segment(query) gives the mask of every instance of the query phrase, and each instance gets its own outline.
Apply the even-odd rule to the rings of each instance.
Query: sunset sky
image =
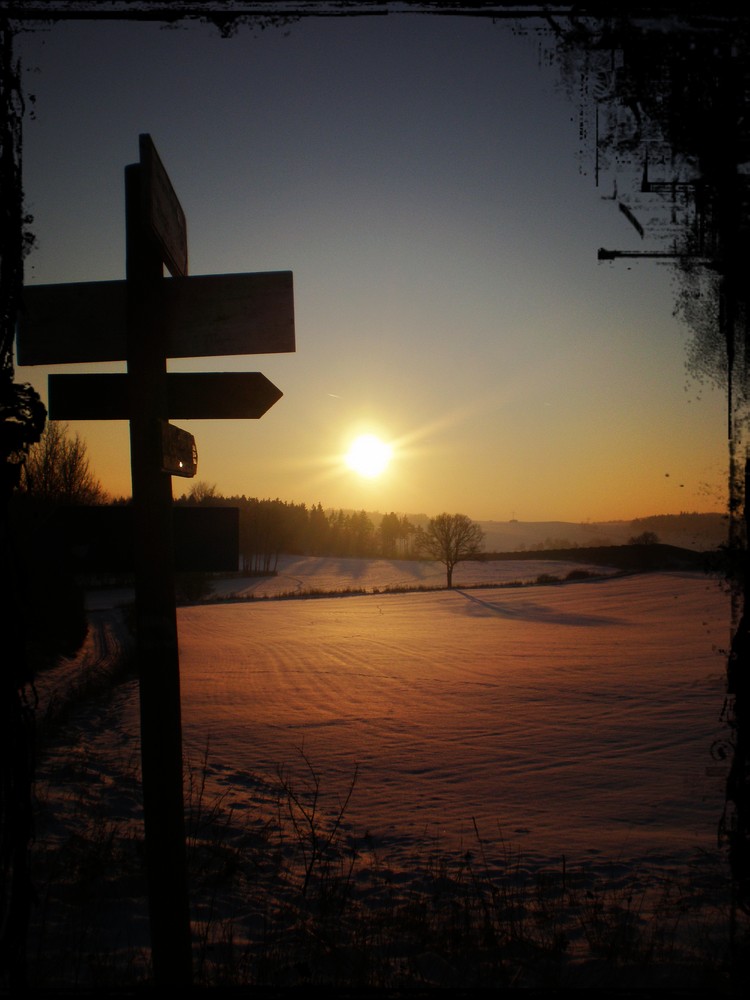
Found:
[[[722,392],[693,383],[685,371],[687,332],[674,317],[671,269],[652,260],[597,262],[597,248],[643,249],[638,235],[612,199],[613,177],[595,185],[592,170],[580,167],[579,107],[559,90],[557,70],[540,61],[538,33],[516,34],[509,23],[481,18],[393,13],[386,17],[311,17],[261,31],[245,26],[225,40],[213,25],[90,21],[27,25],[15,37],[27,100],[23,152],[25,198],[37,244],[26,263],[26,284],[121,279],[125,272],[123,167],[138,160],[138,135],[150,132],[187,216],[190,274],[290,270],[294,273],[297,352],[290,354],[169,363],[172,370],[261,370],[285,396],[259,421],[178,422],[197,437],[199,477],[223,492],[348,508],[428,514],[456,510],[482,520],[610,520],[670,512],[724,510],[726,492],[726,404]],[[128,435],[125,422],[71,423],[85,437],[95,472],[113,495],[130,494]],[[358,433],[374,433],[393,447],[393,459],[380,477],[363,478],[342,457]],[[30,381],[46,396],[46,370],[17,368],[17,380]],[[175,496],[190,488],[190,480],[174,480]]]

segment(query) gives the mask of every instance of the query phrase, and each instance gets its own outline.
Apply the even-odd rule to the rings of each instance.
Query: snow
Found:
[[[359,775],[346,815],[352,827],[386,846],[392,863],[408,863],[409,851],[428,840],[447,850],[462,850],[476,842],[475,825],[486,839],[517,844],[526,857],[631,859],[649,856],[684,860],[697,849],[713,848],[723,801],[722,781],[710,757],[711,743],[723,733],[724,663],[717,650],[728,638],[728,599],[716,582],[697,574],[663,573],[538,587],[446,591],[188,607],[178,610],[185,743],[193,756],[209,741],[212,781],[233,789],[235,807],[241,808],[244,775],[271,783],[280,768],[299,768],[302,751],[318,773],[331,810],[345,796],[356,767]],[[375,566],[360,576],[371,586]]]
[[[341,592],[353,589],[370,592],[396,588],[445,588],[446,572],[442,563],[425,560],[372,559],[348,557],[337,558],[281,555],[279,559],[276,574],[268,577],[244,577],[236,575],[210,578],[211,591],[214,597],[221,599],[235,596],[245,598],[266,598],[284,596],[304,596],[312,593]],[[535,560],[471,562],[459,563],[454,572],[454,584],[464,586],[480,586],[518,582],[533,582],[543,573],[563,578],[572,571],[586,570],[597,575],[607,575],[617,571],[613,568],[574,562],[556,562],[540,558]],[[133,600],[133,588],[106,589],[88,591],[85,605],[90,612],[119,606]]]
[[[203,890],[200,873],[191,887],[195,934],[220,934],[227,925],[247,955],[264,954],[269,934],[299,935],[309,916],[298,868],[276,869],[281,853],[299,867],[302,838],[291,826],[292,789],[309,805],[316,778],[320,782],[315,824],[323,834],[345,808],[340,829],[360,907],[412,906],[432,897],[419,893],[453,891],[481,864],[482,885],[507,886],[567,872],[568,885],[602,886],[629,905],[634,886],[678,894],[670,920],[679,921],[685,885],[705,908],[720,940],[727,881],[726,860],[716,848],[727,765],[712,758],[712,745],[728,735],[722,716],[730,612],[729,595],[716,579],[696,573],[652,573],[531,586],[488,586],[582,567],[542,561],[458,565],[454,590],[385,593],[385,587],[443,585],[439,564],[285,558],[276,578],[216,581],[216,592],[267,595],[364,588],[367,594],[276,600],[237,600],[178,608],[184,739],[193,827],[197,808],[217,839],[206,856],[235,863],[241,849],[253,874],[219,904],[214,884]],[[35,851],[64,867],[61,886],[47,897],[37,947],[64,982],[103,947],[146,956],[149,938],[145,904],[134,885],[133,865],[139,868],[138,691],[133,680],[77,715],[75,732],[46,754],[37,786],[47,805]],[[96,919],[82,931],[65,888],[72,858],[89,880],[100,851],[103,898]],[[451,985],[456,970],[420,972],[433,953],[414,951],[409,980]],[[584,943],[580,926],[565,924],[573,964]],[[91,634],[78,664],[90,671],[101,645]],[[93,621],[108,630],[116,619],[105,611],[91,611]],[[90,595],[90,606],[102,608],[112,601],[112,592]],[[111,853],[131,861],[122,874]]]
[[[276,577],[255,578],[248,582],[238,579],[216,580],[213,589],[216,595],[236,594],[243,596],[265,597],[292,594],[302,595],[310,591],[337,591],[349,588],[371,591],[402,587],[445,588],[447,572],[440,562],[414,560],[280,556]],[[554,562],[541,558],[527,561],[470,561],[458,563],[454,571],[454,586],[467,586],[535,581],[542,573],[563,577],[573,570],[586,570],[599,575],[615,572],[605,567],[571,562]]]

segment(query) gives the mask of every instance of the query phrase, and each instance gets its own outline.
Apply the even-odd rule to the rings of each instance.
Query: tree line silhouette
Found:
[[[405,516],[392,512],[373,518],[365,511],[325,510],[319,502],[313,506],[276,499],[262,499],[239,496],[223,497],[212,487],[198,482],[188,494],[176,500],[177,504],[236,507],[239,511],[239,546],[241,571],[252,574],[270,574],[276,571],[279,557],[282,553],[340,557],[356,557],[411,558],[416,556],[416,539],[418,528]]]

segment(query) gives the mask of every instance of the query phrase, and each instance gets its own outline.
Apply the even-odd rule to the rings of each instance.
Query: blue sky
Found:
[[[579,106],[560,91],[556,70],[541,57],[538,32],[514,33],[508,21],[395,13],[385,17],[316,17],[222,39],[212,25],[91,21],[37,25],[16,35],[28,100],[24,132],[24,186],[38,244],[26,262],[27,284],[124,278],[124,166],[138,159],[138,133],[150,132],[187,216],[191,274],[284,270],[294,271],[297,353],[170,363],[173,369],[262,370],[285,395],[259,422],[179,422],[197,436],[200,477],[224,492],[405,513],[461,511],[479,519],[608,520],[683,510],[722,510],[725,504],[726,425],[723,393],[693,384],[685,373],[686,330],[673,318],[671,270],[651,260],[597,262],[598,247],[630,249],[644,246],[611,197],[614,178],[605,176],[597,189],[589,163],[579,161]],[[96,473],[114,494],[129,493],[127,424],[83,422],[70,425],[85,437]],[[367,430],[393,443],[395,460],[380,478],[363,481],[340,461],[353,435]],[[46,370],[18,368],[18,375],[46,391]],[[176,495],[191,484],[175,481]]]

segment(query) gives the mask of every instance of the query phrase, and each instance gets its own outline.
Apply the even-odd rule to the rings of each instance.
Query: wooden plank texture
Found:
[[[90,361],[120,361],[126,358],[127,289],[125,281],[107,281],[25,286],[18,322],[16,360],[19,365],[82,363]]]
[[[167,339],[168,357],[177,358],[295,352],[295,333],[292,271],[195,276],[162,280],[160,288],[168,330]],[[25,286],[17,336],[17,364],[28,365],[125,361],[127,348],[127,297],[125,281],[108,281]]]
[[[284,394],[260,372],[212,372],[207,373],[171,373],[167,374],[168,418],[174,419],[259,419]],[[49,417],[56,420],[130,419],[128,395],[128,374],[55,374],[48,377]]]
[[[143,220],[156,240],[164,263],[172,276],[186,276],[188,267],[187,232],[185,215],[152,140],[149,134],[140,134],[139,139]]]

